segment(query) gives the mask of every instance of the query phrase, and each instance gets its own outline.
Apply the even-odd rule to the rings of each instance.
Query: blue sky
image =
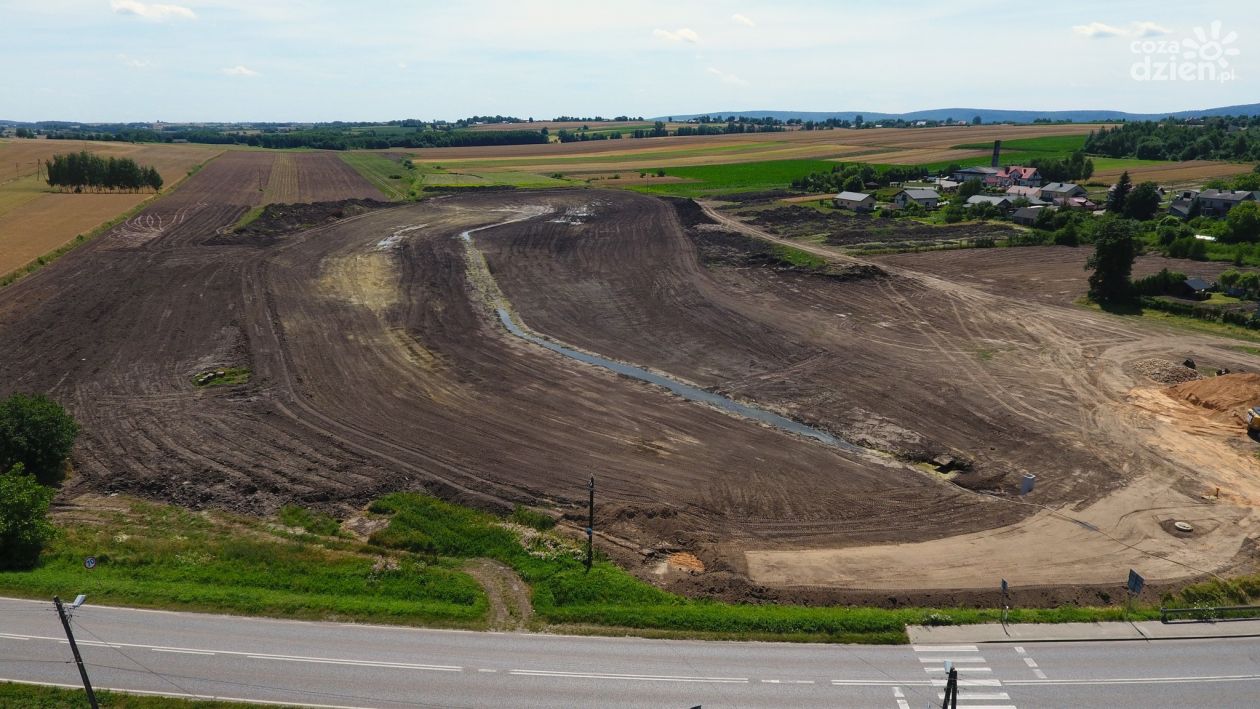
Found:
[[[553,115],[646,115],[752,109],[902,111],[943,107],[1042,109],[1107,108],[1141,113],[1260,102],[1260,16],[1236,2],[1020,2],[982,0],[869,2],[710,2],[637,0],[631,3],[498,1],[393,2],[301,0],[0,0],[0,118],[100,121],[362,120],[455,118],[473,114]],[[1134,80],[1133,64],[1140,61],[1179,62],[1195,27],[1208,27],[1221,20],[1220,40],[1230,38],[1226,81]]]

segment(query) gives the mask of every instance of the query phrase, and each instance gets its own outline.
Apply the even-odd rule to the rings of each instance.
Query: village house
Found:
[[[857,212],[867,212],[874,209],[876,201],[874,196],[866,193],[846,191],[842,191],[833,198],[833,203],[837,208],[848,209]]]
[[[1223,217],[1234,207],[1245,201],[1256,201],[1257,196],[1256,192],[1241,190],[1227,190],[1207,189],[1198,194],[1197,201],[1200,212],[1203,216]]]
[[[1050,203],[1064,205],[1076,198],[1084,199],[1087,194],[1086,190],[1078,185],[1070,183],[1062,183],[1054,182],[1048,184],[1041,188],[1039,196],[1041,200]]]
[[[1014,186],[1027,187],[1041,187],[1042,179],[1036,168],[1017,166],[1010,166],[999,169],[996,173],[984,177],[984,184],[989,187],[1006,188]]]
[[[1045,210],[1054,211],[1055,207],[1035,206],[1029,206],[1016,209],[1010,216],[1012,222],[1021,225],[1030,227],[1034,226],[1039,215]]]
[[[1005,212],[1010,210],[1012,206],[1012,202],[1009,198],[1004,196],[984,195],[973,195],[966,200],[966,206],[970,208],[978,204],[989,204],[994,206],[1000,211]]]
[[[918,205],[926,209],[935,209],[938,205],[940,198],[939,193],[932,189],[908,188],[897,192],[892,198],[894,203],[899,207],[904,208],[913,203]]]

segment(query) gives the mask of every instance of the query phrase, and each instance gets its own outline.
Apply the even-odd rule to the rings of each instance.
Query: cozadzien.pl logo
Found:
[[[1180,40],[1150,39],[1133,40],[1130,45],[1130,51],[1143,57],[1131,65],[1130,77],[1137,81],[1202,81],[1225,82],[1237,79],[1235,68],[1231,66],[1230,58],[1240,55],[1240,50],[1234,45],[1239,37],[1235,31],[1223,32],[1221,21],[1213,21],[1208,28],[1196,27],[1191,35]]]

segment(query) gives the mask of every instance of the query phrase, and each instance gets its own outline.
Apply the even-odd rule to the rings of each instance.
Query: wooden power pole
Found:
[[[76,664],[80,674],[91,709],[100,709],[97,700],[90,682],[89,677],[73,635],[69,622],[69,618],[59,597],[54,596],[53,601],[64,629]]]

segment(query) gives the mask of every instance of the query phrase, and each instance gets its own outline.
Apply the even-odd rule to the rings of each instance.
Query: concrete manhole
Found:
[[[1182,521],[1176,521],[1173,525],[1177,531],[1185,533],[1189,533],[1194,531],[1194,527],[1190,523]]]

